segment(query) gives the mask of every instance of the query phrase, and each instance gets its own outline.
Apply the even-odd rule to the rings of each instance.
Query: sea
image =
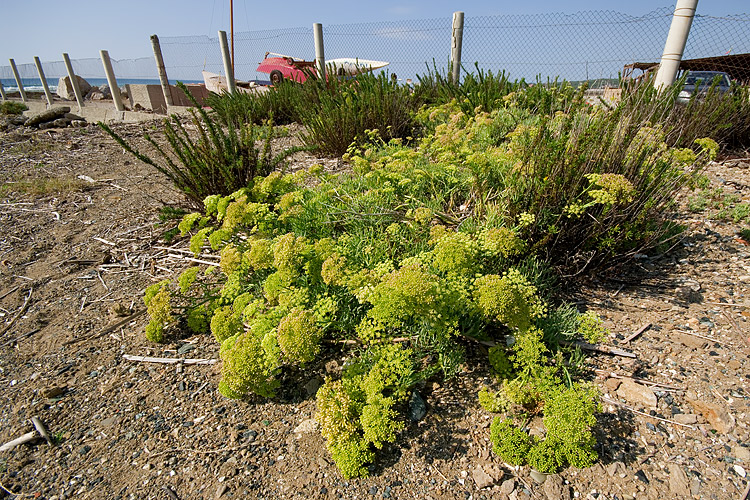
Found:
[[[38,78],[22,78],[22,84],[25,91],[32,92],[43,92],[42,81]],[[135,78],[131,79],[125,78],[117,78],[117,83],[121,88],[125,85],[130,84],[160,84],[159,79],[145,79]],[[6,92],[13,92],[18,91],[18,85],[14,78],[7,79],[3,78],[0,82]],[[84,78],[91,86],[99,86],[108,84],[106,78]],[[47,81],[51,92],[56,93],[59,77],[55,78],[49,77]],[[203,83],[203,80],[179,80],[185,83]],[[170,81],[171,84],[175,84],[175,81]]]

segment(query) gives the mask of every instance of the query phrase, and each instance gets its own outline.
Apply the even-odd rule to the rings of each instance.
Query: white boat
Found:
[[[206,88],[209,92],[220,93],[228,89],[228,85],[226,77],[213,73],[203,70],[202,74]]]
[[[228,83],[226,77],[215,73],[208,72],[204,70],[202,74],[206,88],[209,92],[220,93],[228,91]],[[255,82],[235,81],[237,89],[242,92],[258,92],[261,88]]]
[[[326,67],[334,67],[336,75],[343,76],[355,76],[362,73],[376,70],[389,65],[389,62],[352,58],[339,58],[335,59],[326,60]]]

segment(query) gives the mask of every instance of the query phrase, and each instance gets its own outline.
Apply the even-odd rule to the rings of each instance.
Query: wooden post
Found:
[[[228,91],[232,94],[236,93],[236,88],[234,74],[232,67],[227,38],[227,35],[225,31],[219,31],[218,33],[221,47],[224,66],[227,81]]]
[[[158,36],[155,34],[150,37],[154,54],[161,85],[167,107],[168,108],[173,105],[172,95],[164,63],[159,41]]]
[[[77,102],[79,106],[79,113],[84,106],[83,98],[78,83],[76,76],[73,70],[71,62],[68,53],[62,53],[64,61],[74,92]]]
[[[460,79],[461,62],[462,40],[464,21],[464,12],[458,11],[453,13],[452,35],[451,58],[452,71],[451,76],[451,80],[454,84],[458,84]]]
[[[11,68],[18,86],[21,97],[23,102],[27,102],[27,97],[24,89],[23,84],[17,69],[14,59],[9,59]]]
[[[324,81],[326,78],[326,69],[324,51],[324,45],[322,29],[322,23],[313,23],[314,35],[315,53],[316,61],[316,65],[319,77]]]
[[[53,98],[48,85],[42,66],[41,62],[38,56],[34,56],[34,60],[37,70],[39,77],[42,83],[46,98],[48,102],[48,107],[51,107],[53,103]]]
[[[0,82],[0,97],[1,97],[3,101],[7,100],[7,97],[3,86],[1,80]]]
[[[105,73],[116,110],[119,112],[125,111],[122,101],[120,92],[112,66],[110,58],[107,50],[100,50],[100,55],[103,65]]]

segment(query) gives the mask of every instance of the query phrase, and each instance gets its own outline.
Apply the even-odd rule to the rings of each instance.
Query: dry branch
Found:
[[[596,369],[595,371],[598,375],[602,375],[602,376],[620,379],[628,379],[641,384],[666,389],[677,391],[684,391],[686,390],[672,385],[664,384],[643,379],[618,374],[604,370]]]
[[[590,344],[585,342],[579,341],[567,342],[569,341],[561,341],[560,344],[567,346],[575,346],[588,351],[597,352],[614,355],[631,358],[636,358],[635,354],[631,352],[608,346],[600,344]]]
[[[31,431],[23,435],[0,446],[0,452],[8,451],[14,448],[19,445],[30,442],[40,437],[36,430],[35,431]]]
[[[200,358],[195,359],[183,358],[172,358],[154,357],[123,354],[123,358],[131,361],[140,362],[147,362],[171,364],[181,363],[184,364],[215,364],[218,359]]]
[[[27,310],[30,304],[30,299],[33,292],[33,288],[31,288],[28,295],[25,300],[23,305],[20,309],[14,316],[7,325],[0,329],[0,336],[4,335],[13,325]]]
[[[732,344],[713,338],[706,336],[693,332],[682,330],[675,330],[681,333],[693,336],[710,342],[714,342],[724,346],[733,347]]]
[[[607,403],[615,405],[626,409],[632,412],[643,416],[675,425],[689,428],[695,430],[695,426],[680,423],[675,421],[651,415],[647,413],[637,410],[629,406],[619,402],[611,399],[605,396],[602,396],[602,400]]]
[[[647,323],[640,328],[634,333],[623,340],[623,343],[629,343],[629,342],[637,337],[650,328],[652,325],[651,323]]]
[[[141,310],[137,311],[118,322],[108,327],[102,331],[96,334],[89,336],[77,339],[72,339],[64,343],[63,345],[68,345],[100,337],[110,333],[120,327],[128,323],[146,312],[146,309]]]
[[[42,422],[37,416],[31,418],[31,421],[36,430],[47,442],[51,446],[54,444],[46,428]]]

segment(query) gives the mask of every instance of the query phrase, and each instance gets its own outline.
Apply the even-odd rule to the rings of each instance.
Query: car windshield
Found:
[[[720,77],[717,85],[724,86],[729,86],[729,82],[726,74],[717,72],[690,72],[687,77],[685,83],[687,85],[696,85],[700,80],[701,86],[707,86],[711,85],[716,77]]]

